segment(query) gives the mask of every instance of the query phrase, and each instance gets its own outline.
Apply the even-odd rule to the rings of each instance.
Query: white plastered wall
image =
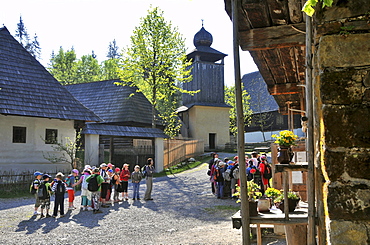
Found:
[[[68,120],[50,119],[44,118],[3,115],[0,115],[0,171],[32,171],[37,170],[45,172],[65,171],[69,171],[71,167],[69,163],[52,163],[44,158],[47,153],[58,154],[52,149],[51,145],[44,142],[46,129],[58,129],[58,142],[66,142],[66,137],[69,137],[73,142],[75,138],[74,120]],[[13,126],[26,127],[26,143],[13,143]]]
[[[195,106],[194,106],[189,109],[189,129],[192,138],[204,140],[205,148],[209,148],[209,134],[212,133],[216,134],[216,145],[217,149],[224,149],[226,143],[230,142],[229,127],[229,109],[231,108],[225,107]]]

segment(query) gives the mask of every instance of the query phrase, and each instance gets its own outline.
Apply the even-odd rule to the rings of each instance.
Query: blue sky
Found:
[[[42,57],[40,61],[44,66],[48,64],[52,51],[58,51],[61,45],[65,51],[73,46],[78,57],[95,52],[99,61],[105,60],[109,43],[115,39],[120,49],[130,45],[130,37],[135,27],[139,25],[141,17],[145,17],[150,6],[158,7],[163,11],[166,20],[176,26],[185,39],[188,52],[194,50],[193,39],[195,33],[199,31],[204,19],[204,28],[212,34],[213,38],[212,48],[216,49],[229,55],[225,58],[225,82],[228,86],[234,84],[232,30],[232,23],[225,11],[223,0],[14,0],[3,3],[0,12],[0,23],[6,26],[13,36],[21,15],[28,32],[32,37],[36,33],[42,49]],[[248,52],[241,50],[241,75],[258,70]]]

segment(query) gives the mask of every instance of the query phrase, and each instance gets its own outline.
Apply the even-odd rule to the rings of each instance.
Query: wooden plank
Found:
[[[262,245],[262,234],[260,224],[257,224],[257,245]]]
[[[305,74],[306,74],[305,69],[305,57],[306,53],[305,50],[305,46],[296,46],[298,47],[294,47],[295,53],[296,66],[298,69],[297,73],[298,75],[298,80],[302,83],[300,84],[305,84],[305,79],[306,81]]]
[[[289,18],[288,1],[286,0],[278,0],[280,1],[272,0],[267,0],[268,5],[269,9],[269,13],[272,20],[272,23],[275,25],[284,25],[289,23]]]
[[[302,22],[303,16],[302,5],[300,0],[288,0],[289,18],[290,22],[293,23],[298,23]]]
[[[253,29],[240,32],[240,45],[242,50],[255,50],[272,49],[282,47],[301,46],[305,46],[305,34],[297,31],[293,28],[303,31],[305,31],[305,23],[300,23],[293,25],[284,25]]]
[[[276,95],[289,94],[293,94],[302,93],[303,88],[301,86],[297,86],[297,83],[286,83],[282,84],[268,85],[268,89],[271,95]]]
[[[276,83],[271,73],[270,68],[264,56],[262,51],[250,51],[250,53],[259,70],[261,74],[261,75],[266,83],[267,84],[274,84]]]
[[[279,51],[282,63],[282,68],[283,68],[286,75],[287,81],[289,83],[295,83],[299,82],[298,77],[297,71],[298,69],[296,65],[297,64],[296,60],[294,47],[289,47],[285,48],[280,48]]]
[[[241,5],[246,17],[248,18],[248,22],[251,24],[252,28],[259,28],[269,26],[271,26],[271,21],[269,17],[269,11],[266,0],[243,0]]]
[[[268,63],[269,67],[276,84],[282,83],[286,83],[287,82],[287,78],[286,78],[284,69],[282,69],[281,58],[280,54],[279,49],[270,49],[262,51],[263,54]]]

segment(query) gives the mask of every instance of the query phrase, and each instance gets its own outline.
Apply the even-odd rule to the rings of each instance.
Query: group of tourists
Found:
[[[232,161],[228,158],[220,159],[217,153],[212,152],[211,155],[212,159],[208,162],[209,166],[207,173],[210,177],[212,192],[219,199],[236,198],[234,195],[236,191],[236,186],[240,186],[239,164],[238,157],[236,155]],[[267,160],[266,154],[262,154],[260,157],[258,153],[253,152],[250,159],[246,155],[245,162],[247,182],[253,180],[256,184],[260,186],[260,190],[263,195],[264,191],[270,186],[269,181],[272,177],[271,167]]]
[[[40,214],[40,217],[57,217],[58,211],[61,217],[65,216],[64,205],[64,198],[66,193],[68,193],[68,210],[73,210],[77,208],[74,205],[76,186],[81,185],[81,207],[82,211],[93,211],[94,214],[101,213],[100,207],[107,208],[111,204],[129,200],[128,190],[129,180],[131,180],[133,188],[132,198],[134,201],[141,200],[139,195],[140,183],[144,177],[146,180],[146,190],[144,198],[145,201],[153,200],[151,196],[153,181],[153,174],[155,173],[154,162],[152,158],[148,158],[146,165],[142,168],[138,165],[134,166],[134,171],[130,172],[128,164],[124,164],[121,170],[110,163],[103,163],[98,167],[87,165],[84,167],[81,176],[79,170],[73,169],[69,175],[65,177],[63,173],[59,172],[51,182],[52,177],[48,174],[44,174],[38,171],[34,172],[34,179],[30,187],[31,194],[34,194],[36,202],[35,203],[34,215]],[[54,209],[52,215],[49,213],[50,209],[50,197],[55,194]],[[42,213],[37,213],[40,207]]]

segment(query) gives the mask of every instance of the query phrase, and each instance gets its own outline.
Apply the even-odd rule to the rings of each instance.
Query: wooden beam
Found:
[[[286,83],[282,84],[268,85],[268,89],[271,95],[276,95],[293,94],[303,93],[303,88],[294,83]]]
[[[253,29],[240,32],[240,43],[241,49],[245,51],[271,49],[287,47],[298,46],[305,46],[305,23],[298,23],[300,24],[288,25],[284,25]]]

